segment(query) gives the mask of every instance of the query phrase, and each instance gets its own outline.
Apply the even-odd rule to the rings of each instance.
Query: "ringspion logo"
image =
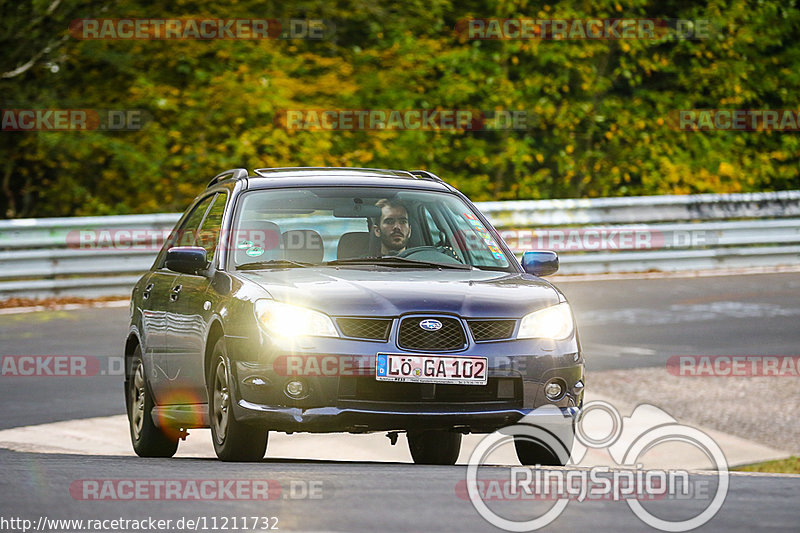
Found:
[[[678,532],[692,530],[710,521],[721,508],[726,498],[729,486],[728,464],[723,451],[713,439],[699,429],[680,424],[666,412],[653,405],[643,404],[636,407],[629,417],[623,417],[613,405],[603,401],[592,401],[585,404],[579,417],[573,421],[553,405],[539,407],[515,424],[498,430],[482,438],[470,456],[465,481],[456,485],[456,495],[463,499],[469,499],[480,516],[495,527],[508,531],[534,531],[547,526],[557,519],[571,501],[603,500],[624,501],[635,515],[647,525],[663,531]],[[519,442],[551,453],[561,465],[572,466],[578,463],[590,449],[605,450],[620,468],[595,467],[587,470],[573,468],[543,472],[542,465],[510,467],[507,479],[489,479],[479,476],[479,468],[491,463],[491,455],[506,446],[516,446]],[[714,487],[704,479],[693,483],[687,470],[642,470],[640,459],[656,446],[669,442],[685,443],[703,453],[712,463],[716,476],[708,476],[708,481],[717,480]],[[704,505],[692,509],[693,517],[664,519],[650,512],[641,503],[659,499],[672,500],[691,499],[696,501],[704,500]],[[491,509],[486,503],[501,500],[555,500],[554,504],[543,512],[541,507],[529,507],[527,519],[520,520],[520,512],[511,517],[502,515],[508,508]],[[608,419],[600,434],[585,427],[587,417],[594,415]],[[496,477],[497,467],[491,466],[492,475]]]

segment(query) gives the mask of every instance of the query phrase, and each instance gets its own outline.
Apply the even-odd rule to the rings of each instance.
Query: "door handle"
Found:
[[[149,299],[150,295],[150,293],[154,287],[154,283],[150,283],[145,287],[141,297],[145,300]]]
[[[182,285],[177,285],[172,288],[172,290],[170,296],[170,301],[177,301],[178,298],[182,289]]]

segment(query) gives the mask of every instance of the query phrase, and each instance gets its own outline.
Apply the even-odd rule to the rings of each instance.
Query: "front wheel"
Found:
[[[409,431],[407,434],[408,443],[410,452],[415,463],[420,464],[443,465],[454,465],[459,455],[462,438],[461,434],[456,432],[433,430],[426,431]]]
[[[569,458],[569,451],[571,448],[571,440],[568,446],[557,439],[545,439],[549,442],[547,445],[543,442],[528,435],[514,435],[514,442],[517,456],[521,464],[527,466],[539,465],[546,466],[565,466]]]
[[[152,416],[154,401],[147,381],[141,354],[141,348],[137,346],[129,362],[127,386],[127,410],[131,440],[135,453],[141,457],[171,457],[176,453],[178,445],[178,433],[174,431],[165,431],[155,425]]]
[[[209,414],[212,438],[216,455],[221,461],[244,462],[258,461],[263,458],[266,450],[268,438],[268,431],[261,427],[245,425],[235,419],[232,406],[233,402],[230,384],[230,376],[223,339],[219,339],[214,346],[212,364],[208,381],[209,393]]]

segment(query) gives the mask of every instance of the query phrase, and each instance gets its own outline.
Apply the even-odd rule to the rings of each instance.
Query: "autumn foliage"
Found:
[[[552,5],[526,1],[374,0],[275,2],[232,0],[227,2],[118,0],[35,1],[2,3],[0,87],[4,109],[138,110],[146,117],[140,127],[122,130],[0,132],[0,208],[5,217],[94,215],[180,211],[218,171],[233,167],[308,166],[358,166],[433,170],[476,200],[490,200],[758,191],[800,188],[800,133],[785,131],[682,131],[669,120],[680,109],[799,109],[800,11],[779,0],[743,1],[572,0]],[[69,32],[75,20],[91,18],[218,18],[329,21],[323,39],[79,39]],[[463,30],[465,19],[490,17],[556,19],[680,19],[709,21],[711,33],[703,39],[682,39],[669,34],[653,39],[545,40],[470,39]],[[293,129],[280,122],[287,110],[464,110],[524,112],[527,122],[520,128],[376,129]]]

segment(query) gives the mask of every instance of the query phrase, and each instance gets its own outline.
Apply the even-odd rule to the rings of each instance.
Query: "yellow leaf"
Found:
[[[734,173],[734,167],[730,163],[726,162],[720,162],[718,170],[718,174],[722,176],[733,177]]]

